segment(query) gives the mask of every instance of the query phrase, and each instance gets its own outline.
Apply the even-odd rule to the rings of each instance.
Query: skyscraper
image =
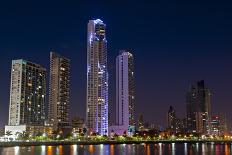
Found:
[[[176,132],[176,123],[177,119],[176,116],[175,111],[171,105],[167,114],[167,123],[168,127],[172,132]]]
[[[98,133],[102,135],[108,135],[108,82],[107,59],[107,50],[106,29],[106,25],[99,19],[94,20],[90,20],[88,24],[87,45],[87,96],[86,101],[87,99],[86,110],[86,124],[90,131]]]
[[[135,127],[135,92],[134,71],[134,58],[133,56],[129,51],[125,50],[121,50],[119,55],[117,56],[116,61],[116,123],[117,125],[121,125],[125,127],[125,129],[127,129],[131,127]]]
[[[69,116],[70,118],[69,109],[70,111],[69,106],[70,84],[70,60],[60,55],[53,52],[50,52],[50,81],[49,96],[49,100],[48,113],[49,121],[53,126],[55,130],[65,128],[69,126],[70,124]]]
[[[189,133],[194,132],[198,133],[209,134],[210,133],[211,125],[210,121],[211,117],[211,100],[210,102],[211,95],[209,89],[206,88],[203,79],[202,81],[198,81],[197,83],[192,85],[190,89],[187,93],[186,99],[187,103],[187,129]]]
[[[10,99],[9,114],[9,118],[8,125],[11,126],[27,125],[36,126],[43,126],[45,119],[45,107],[46,85],[46,69],[39,65],[25,60],[20,59],[20,60],[12,60],[11,76]]]

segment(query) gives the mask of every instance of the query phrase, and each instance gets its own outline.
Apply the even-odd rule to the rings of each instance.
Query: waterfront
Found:
[[[21,147],[17,146],[13,147],[0,147],[0,153],[6,155],[44,155],[50,155],[54,154],[61,155],[83,155],[81,154],[90,155],[94,154],[105,155],[107,154],[112,155],[117,155],[121,154],[125,155],[130,154],[136,154],[140,155],[145,154],[158,154],[173,155],[202,154],[220,155],[223,154],[228,155],[232,153],[232,144],[228,143],[172,143],[160,143],[156,144],[117,144],[105,145],[102,144],[98,145],[69,145],[47,146],[44,145],[40,146],[33,146]]]

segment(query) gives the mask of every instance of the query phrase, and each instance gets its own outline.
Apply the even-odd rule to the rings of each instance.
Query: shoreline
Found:
[[[225,141],[227,140],[214,140],[210,141],[210,140],[201,141],[187,140],[180,141],[172,140],[174,141],[168,140],[162,140],[160,141],[119,141],[101,141],[97,142],[89,141],[36,141],[30,142],[22,141],[4,142],[0,142],[0,147],[13,147],[18,146],[22,147],[33,146],[39,146],[43,145],[48,146],[69,145],[101,145],[101,144],[105,145],[109,145],[126,144],[155,144],[162,143],[166,144],[171,143],[191,143],[189,144],[198,143],[205,143],[224,144],[232,144],[232,142],[231,140]]]

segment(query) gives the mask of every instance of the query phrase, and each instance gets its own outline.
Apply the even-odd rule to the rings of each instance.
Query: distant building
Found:
[[[60,55],[53,52],[50,52],[50,77],[49,94],[49,98],[48,113],[49,125],[50,123],[53,127],[55,131],[56,130],[69,127],[70,125],[70,119],[69,121],[70,113],[70,109],[69,105],[70,99],[69,100],[70,92],[70,60]]]
[[[138,130],[139,131],[145,130],[144,129],[144,121],[143,116],[144,115],[140,114],[138,120],[138,128],[137,126]]]
[[[167,126],[168,130],[170,130],[172,134],[181,133],[185,132],[185,123],[184,121],[186,120],[177,118],[174,108],[171,105],[167,114]]]
[[[189,133],[193,133],[210,134],[211,129],[211,125],[210,121],[211,117],[211,95],[209,89],[205,87],[204,81],[202,80],[203,81],[199,81],[191,86],[190,90],[187,93],[186,99],[187,103],[187,130]]]
[[[102,135],[108,135],[108,82],[107,59],[107,50],[106,29],[106,25],[99,19],[94,20],[90,20],[88,24],[87,48],[87,97],[86,102],[87,100],[86,107],[86,125],[91,132],[98,133]]]
[[[186,119],[178,119],[177,117],[176,122],[176,131],[174,132],[179,133],[185,133],[186,132],[185,123]]]
[[[224,115],[213,115],[211,119],[212,133],[212,135],[221,136],[223,136],[227,131],[226,119]]]
[[[77,117],[73,117],[75,118],[72,118],[71,124],[72,130],[78,132],[82,132],[83,129],[85,124],[84,123],[84,119]]]
[[[9,118],[8,125],[11,126],[26,125],[39,126],[43,126],[45,121],[45,105],[46,99],[45,101],[46,93],[46,69],[40,65],[25,60],[20,59],[20,60],[12,60],[11,75],[10,100],[9,111]]]
[[[175,111],[171,105],[167,114],[167,120],[168,130],[169,128],[172,132],[176,133],[177,118],[176,117]]]

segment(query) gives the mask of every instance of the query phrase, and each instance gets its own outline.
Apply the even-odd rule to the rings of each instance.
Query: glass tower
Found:
[[[86,120],[86,124],[90,132],[94,132],[103,135],[108,135],[108,83],[107,60],[107,50],[106,29],[106,25],[99,19],[94,20],[90,20],[88,24],[87,41],[87,89]]]

